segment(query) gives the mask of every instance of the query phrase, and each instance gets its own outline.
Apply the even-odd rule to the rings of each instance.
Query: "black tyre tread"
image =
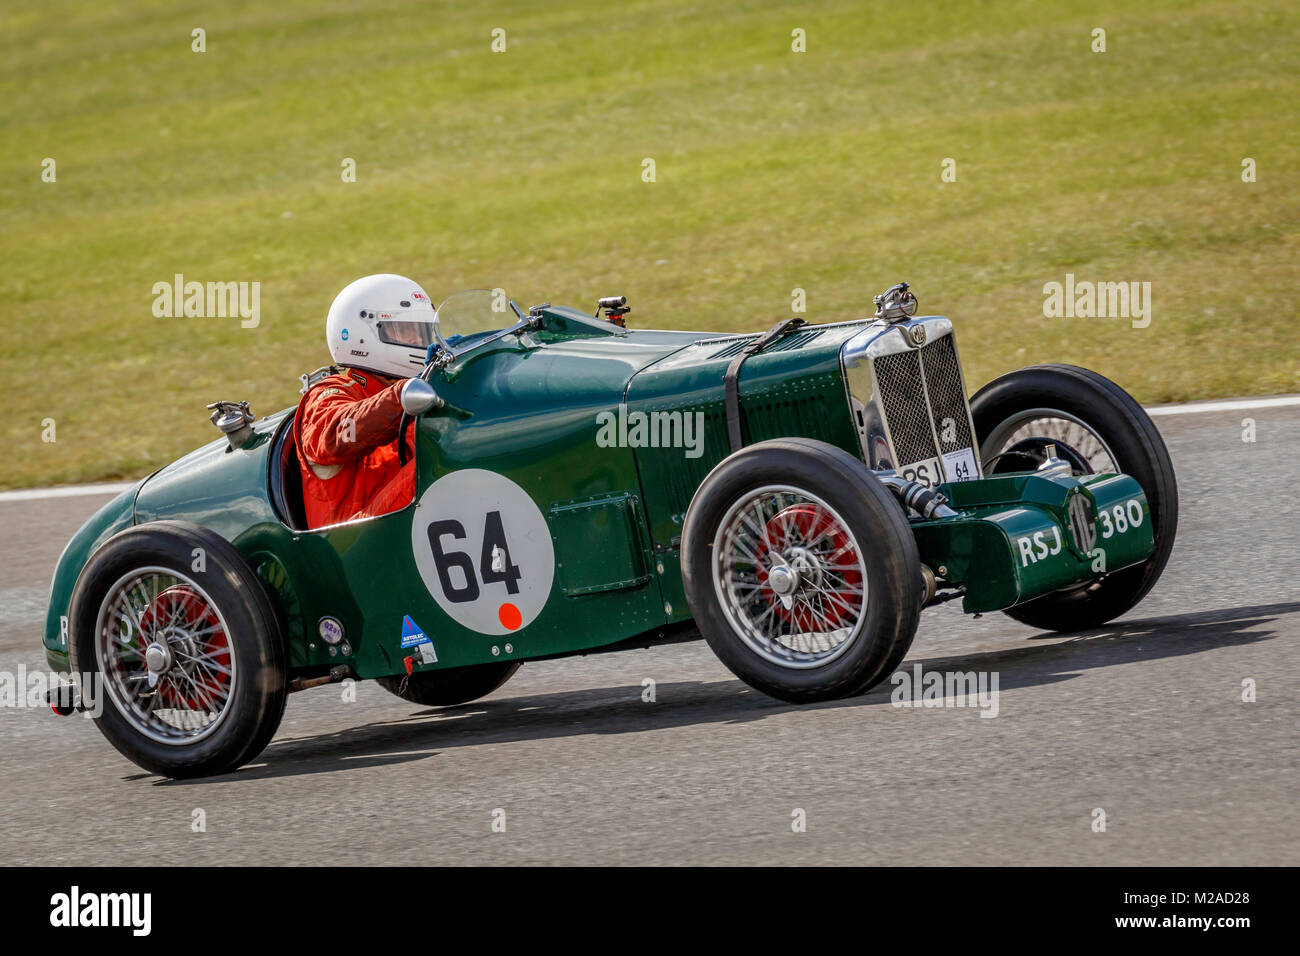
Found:
[[[503,686],[521,666],[518,661],[485,664],[412,674],[409,678],[401,677],[377,677],[377,683],[386,690],[404,700],[423,706],[453,706],[482,698]]]
[[[702,633],[720,660],[741,679],[772,697],[798,703],[835,699],[860,694],[892,672],[909,650],[920,617],[921,587],[917,547],[902,507],[858,458],[829,443],[791,436],[750,445],[722,461],[701,484],[687,512],[682,538],[683,580],[688,601]],[[717,523],[738,493],[780,479],[802,484],[832,504],[846,520],[870,524],[872,533],[865,536],[863,527],[854,528],[871,576],[873,562],[879,562],[870,584],[868,632],[858,638],[858,646],[824,667],[798,671],[783,669],[754,656],[732,632],[718,605],[712,578],[711,550]]]
[[[94,671],[93,630],[104,590],[126,569],[153,564],[167,566],[169,562],[194,577],[189,567],[194,547],[205,549],[208,580],[200,580],[214,601],[222,602],[212,590],[229,589],[225,597],[239,602],[236,606],[222,605],[223,614],[247,614],[258,652],[252,660],[241,660],[241,680],[234,705],[247,707],[246,713],[230,712],[216,734],[193,745],[167,746],[142,738],[127,724],[110,701],[104,701],[104,714],[94,723],[119,752],[147,771],[178,779],[227,773],[256,756],[271,741],[283,715],[287,696],[287,650],[271,600],[253,570],[230,542],[208,529],[182,521],[160,520],[127,528],[105,541],[88,560],[74,587],[69,609],[69,665],[75,674]],[[82,666],[83,651],[89,655],[86,668]]]
[[[1168,451],[1158,429],[1137,401],[1113,381],[1091,370],[1064,364],[1043,364],[1017,370],[988,383],[971,398],[971,409],[979,442],[1018,409],[1054,404],[1077,415],[1102,432],[1108,415],[1127,435],[1105,436],[1122,469],[1141,483],[1151,508],[1156,545],[1153,555],[1143,564],[1111,574],[1096,590],[1062,592],[1046,596],[1006,610],[1008,616],[1036,628],[1066,632],[1099,626],[1130,610],[1149,592],[1159,578],[1173,549],[1178,521],[1178,495],[1176,479]]]

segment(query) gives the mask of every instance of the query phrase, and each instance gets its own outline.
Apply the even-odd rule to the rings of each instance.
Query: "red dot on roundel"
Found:
[[[508,630],[512,631],[518,629],[522,623],[522,616],[520,611],[514,603],[506,602],[501,605],[498,613],[501,624]]]

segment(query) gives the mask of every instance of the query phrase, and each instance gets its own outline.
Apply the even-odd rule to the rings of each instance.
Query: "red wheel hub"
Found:
[[[858,556],[847,530],[826,510],[814,504],[798,504],[785,508],[769,519],[756,550],[761,597],[772,605],[776,614],[802,632],[826,632],[852,625],[859,615],[862,603],[862,575],[858,567]],[[771,567],[778,564],[788,565],[799,574],[801,595],[787,609],[769,581]]]
[[[164,706],[194,710],[205,710],[218,705],[230,685],[231,653],[228,637],[214,608],[196,590],[184,585],[175,585],[164,590],[153,600],[141,618],[141,647],[155,642],[168,646],[174,656],[173,669],[189,676],[158,680],[157,691]]]

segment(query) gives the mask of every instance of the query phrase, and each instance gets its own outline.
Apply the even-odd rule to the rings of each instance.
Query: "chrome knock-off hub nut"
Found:
[[[770,569],[768,576],[768,582],[773,591],[780,596],[786,596],[792,594],[798,585],[798,572],[787,565],[777,565]]]
[[[147,648],[144,655],[146,665],[150,673],[158,675],[166,672],[172,665],[172,654],[166,646],[158,642],[153,642]]]

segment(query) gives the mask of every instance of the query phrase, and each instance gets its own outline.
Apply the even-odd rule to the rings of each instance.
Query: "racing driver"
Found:
[[[408,435],[398,435],[403,412],[402,395],[425,365],[427,349],[434,340],[434,309],[428,296],[416,282],[398,275],[380,274],[358,279],[344,288],[332,302],[326,321],[327,344],[335,365],[312,375],[295,416],[295,439],[299,454],[306,519],[310,528],[393,512],[411,502],[414,492],[414,457],[400,464],[398,442],[408,442]]]

